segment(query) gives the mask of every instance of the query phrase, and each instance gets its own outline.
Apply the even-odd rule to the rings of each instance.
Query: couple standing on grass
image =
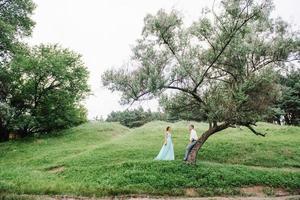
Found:
[[[171,128],[169,125],[166,129],[164,145],[162,147],[159,153],[155,159],[156,160],[174,160],[174,151],[171,134]],[[189,144],[187,145],[185,155],[183,160],[186,161],[191,150],[196,143],[196,142],[198,139],[198,137],[195,128],[194,130],[194,125],[190,125],[189,128],[189,133],[190,135],[189,140]]]

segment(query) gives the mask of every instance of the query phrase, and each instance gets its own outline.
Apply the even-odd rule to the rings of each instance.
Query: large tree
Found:
[[[6,97],[1,103],[2,127],[9,131],[16,132],[22,136],[34,133],[48,132],[76,125],[86,120],[86,110],[81,106],[81,102],[89,92],[89,88],[87,84],[88,72],[86,68],[81,60],[81,56],[74,52],[67,49],[62,48],[57,45],[41,45],[31,48],[24,48],[15,54],[13,58],[6,67],[8,76],[7,81],[8,89]],[[1,135],[3,141],[7,140],[7,136]]]
[[[8,140],[9,132],[13,132],[23,136],[35,133],[47,132],[72,126],[86,121],[86,109],[80,104],[89,92],[89,88],[87,84],[88,72],[81,59],[81,56],[71,50],[63,48],[57,45],[40,45],[32,48],[25,45],[22,41],[23,37],[30,36],[34,23],[30,18],[35,7],[34,3],[30,0],[0,0],[0,105],[0,141],[4,141]]]
[[[102,78],[103,84],[113,91],[121,91],[123,103],[152,98],[163,94],[167,95],[166,102],[176,107],[192,107],[204,113],[209,123],[209,127],[201,136],[192,150],[188,158],[188,163],[195,163],[198,151],[209,137],[222,130],[239,125],[245,126],[257,135],[265,135],[256,131],[253,127],[262,114],[272,105],[278,95],[278,88],[276,84],[276,71],[284,67],[286,63],[295,60],[299,60],[299,35],[291,30],[288,24],[279,18],[271,20],[270,13],[273,8],[272,2],[267,0],[257,2],[253,0],[225,0],[204,11],[202,16],[190,26],[185,26],[181,16],[176,10],[168,13],[161,9],[156,15],[146,15],[144,22],[144,27],[141,38],[137,42],[132,51],[133,52],[131,66],[116,70],[112,69],[105,72]]]
[[[8,138],[7,121],[9,117],[12,110],[6,103],[6,99],[9,95],[9,79],[12,77],[9,77],[7,65],[10,60],[11,60],[13,55],[21,46],[20,41],[22,38],[30,35],[33,27],[34,23],[30,18],[33,13],[35,6],[32,0],[0,0],[0,138],[4,138],[5,140]]]

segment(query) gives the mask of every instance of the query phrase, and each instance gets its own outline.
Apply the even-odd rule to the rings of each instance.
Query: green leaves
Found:
[[[16,79],[21,77],[11,77],[10,75],[11,71],[8,69],[7,65],[11,60],[15,52],[22,51],[22,45],[20,40],[22,37],[29,36],[35,23],[29,18],[33,14],[33,10],[35,6],[31,0],[16,0],[12,1],[6,0],[0,0],[0,128],[1,126],[0,135],[0,141],[8,140],[8,130],[7,130],[11,120],[15,115],[16,108],[10,106],[10,103],[7,98],[11,98],[11,88],[10,84]],[[18,91],[16,94],[15,103],[19,107],[23,104],[20,101],[20,96]]]
[[[43,131],[47,132],[58,129],[69,127],[86,121],[86,109],[82,107],[81,102],[89,94],[88,77],[88,71],[81,59],[80,55],[68,49],[61,48],[59,45],[40,45],[31,48],[22,43],[21,39],[31,34],[34,23],[30,18],[35,7],[34,3],[30,0],[16,0],[12,1],[0,0],[0,104],[0,126],[7,133],[5,137],[0,132],[0,140],[7,140],[8,131],[18,132],[22,136]]]
[[[33,13],[35,6],[32,0],[16,0],[12,1],[0,0],[0,54],[1,62],[3,57],[8,53],[15,50],[17,44],[22,37],[30,35],[33,27],[35,23],[29,18]]]
[[[282,85],[283,89],[282,90],[282,95],[280,100],[278,101],[277,108],[285,111],[285,113],[280,113],[282,114],[286,114],[286,121],[288,124],[299,125],[300,123],[300,70],[298,69],[299,70],[292,71],[288,74],[286,76],[282,76],[280,81]]]
[[[166,118],[165,117],[162,113],[156,112],[151,112],[150,110],[146,111],[141,107],[140,107],[137,109],[121,111],[114,112],[114,111],[109,114],[106,120],[108,122],[121,122],[119,123],[130,128],[137,127],[141,126],[153,120],[163,120]]]
[[[9,83],[9,92],[5,99],[8,105],[12,110],[9,120],[9,129],[12,131],[19,131],[24,135],[43,131],[47,132],[67,127],[78,124],[86,120],[86,111],[80,104],[89,92],[89,88],[87,84],[88,72],[86,68],[81,60],[81,56],[67,49],[62,48],[57,45],[41,45],[31,48],[23,48],[23,50],[15,54],[13,59],[6,67],[8,74],[10,78]]]
[[[144,21],[145,25],[143,30],[143,34],[146,38],[147,37],[151,35],[155,35],[159,40],[161,40],[163,35],[166,40],[173,38],[174,34],[174,33],[182,24],[182,20],[178,12],[174,10],[170,14],[165,12],[164,10],[159,10],[156,16],[150,15],[150,14],[145,17]]]
[[[161,104],[168,112],[177,115],[178,110],[184,113],[185,118],[187,113],[193,113],[193,119],[206,119],[211,122],[222,122],[227,121],[233,124],[245,124],[256,121],[272,106],[279,94],[279,89],[276,83],[276,73],[286,67],[288,62],[295,60],[300,60],[300,46],[299,33],[293,31],[289,25],[281,20],[275,20],[269,17],[274,5],[268,0],[261,1],[247,0],[227,0],[220,3],[216,13],[215,8],[209,9],[196,21],[190,27],[185,27],[181,15],[176,11],[166,12],[161,10],[154,15],[146,15],[145,24],[142,35],[133,49],[133,54],[130,64],[127,69],[111,70],[104,74],[102,78],[104,83],[109,89],[122,92],[123,103],[131,103],[138,100],[142,100],[168,94],[168,98],[161,98]]]

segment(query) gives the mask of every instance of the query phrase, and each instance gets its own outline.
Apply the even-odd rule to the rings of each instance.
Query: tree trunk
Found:
[[[9,132],[8,131],[5,127],[0,124],[0,142],[4,142],[9,140]]]
[[[214,134],[229,127],[230,123],[227,123],[227,122],[220,125],[215,124],[214,126],[210,126],[210,128],[206,131],[203,133],[194,146],[191,150],[191,151],[188,156],[188,158],[186,162],[190,164],[196,164],[197,152],[198,154],[198,152],[209,137]]]

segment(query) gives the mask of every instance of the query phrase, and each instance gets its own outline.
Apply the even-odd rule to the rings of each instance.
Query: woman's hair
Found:
[[[171,127],[169,126],[167,126],[166,131],[169,131]]]

